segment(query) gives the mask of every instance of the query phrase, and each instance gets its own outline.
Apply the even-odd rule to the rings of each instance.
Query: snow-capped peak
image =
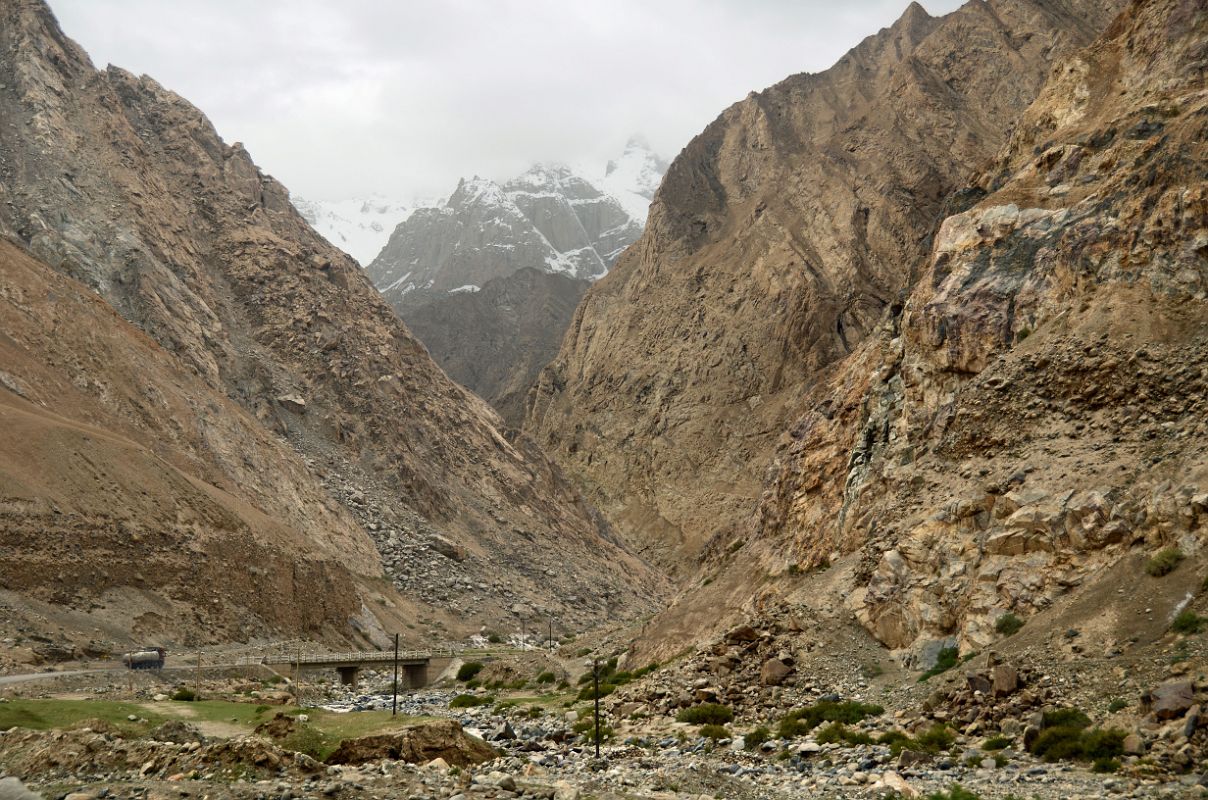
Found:
[[[379,195],[372,195],[364,197],[329,200],[315,200],[299,197],[291,198],[295,207],[314,229],[335,246],[345,251],[363,265],[368,264],[380,251],[396,226],[410,215],[417,204]]]

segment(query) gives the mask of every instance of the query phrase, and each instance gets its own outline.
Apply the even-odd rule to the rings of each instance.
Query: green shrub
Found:
[[[725,726],[717,724],[705,724],[699,728],[699,734],[704,737],[715,740],[730,738],[730,734]]]
[[[1012,739],[1006,736],[998,735],[985,740],[982,745],[982,749],[986,751],[996,751],[1005,749],[1011,745]]]
[[[1120,698],[1117,698],[1112,700],[1108,707],[1108,713],[1115,713],[1128,707],[1128,702]]]
[[[192,689],[185,687],[178,688],[171,696],[171,699],[175,701],[192,702],[199,699],[199,695]]]
[[[1208,617],[1201,616],[1189,608],[1178,614],[1172,622],[1171,629],[1175,632],[1188,635],[1200,633],[1208,624]]]
[[[965,789],[958,784],[953,784],[948,791],[937,791],[927,796],[927,800],[981,800],[978,795]]]
[[[617,687],[613,684],[605,682],[601,682],[598,686],[598,694],[595,686],[590,684],[582,687],[577,696],[577,700],[592,700],[605,697],[611,694]]]
[[[934,676],[950,670],[958,664],[959,660],[959,650],[955,647],[944,648],[939,651],[935,665],[921,675],[918,682],[923,682]]]
[[[336,744],[328,740],[326,736],[318,729],[306,725],[289,734],[280,741],[280,746],[284,749],[304,754],[320,761],[327,757],[335,748]]]
[[[639,679],[656,671],[660,666],[657,661],[649,664],[633,672],[633,679]]]
[[[264,705],[257,705],[254,710],[254,714],[258,715],[262,714],[270,709],[270,706]]]
[[[1019,617],[1009,612],[999,617],[994,625],[997,632],[1005,636],[1010,636],[1017,632],[1023,627],[1024,623]]]
[[[1091,722],[1089,718],[1084,712],[1072,707],[1065,707],[1049,712],[1045,712],[1042,716],[1041,728],[1072,726],[1082,729],[1090,726]]]
[[[1116,759],[1108,757],[1101,757],[1095,759],[1092,765],[1092,771],[1096,773],[1113,773],[1118,772],[1121,767],[1121,763]]]
[[[1156,577],[1162,577],[1173,571],[1184,558],[1183,554],[1178,548],[1170,547],[1160,551],[1148,560],[1145,565],[1145,571],[1150,575]]]
[[[481,662],[472,661],[464,663],[460,666],[456,675],[456,679],[460,682],[466,682],[475,678],[484,666]]]
[[[949,728],[942,724],[936,724],[917,737],[917,742],[922,750],[933,753],[949,750],[955,741],[955,736]]]
[[[499,634],[494,632],[490,632],[487,636],[488,642],[494,644],[498,644],[503,642],[503,637]]]
[[[730,723],[733,719],[733,711],[727,706],[715,703],[704,703],[682,709],[677,713],[676,721],[691,724],[701,724],[724,725]]]
[[[880,664],[874,662],[863,664],[860,669],[861,675],[867,680],[871,680],[884,674],[884,670]]]
[[[872,737],[865,733],[851,730],[841,723],[833,722],[821,729],[816,738],[819,743],[823,744],[844,742],[849,745],[868,744],[874,743]]]
[[[595,741],[595,734],[594,719],[589,716],[576,723],[573,727],[574,732],[585,736],[590,741]],[[602,723],[600,729],[600,742],[607,741],[613,738],[614,732],[612,728]]]
[[[451,700],[449,706],[452,709],[467,708],[489,705],[495,701],[494,696],[482,695],[459,694]]]
[[[541,718],[544,714],[544,709],[538,705],[531,705],[527,711],[527,716],[531,719]]]
[[[902,749],[920,749],[916,742],[903,732],[898,730],[891,730],[881,735],[877,740],[877,744],[889,746],[892,755],[896,758],[900,753]]]
[[[811,731],[819,725],[828,722],[841,722],[847,724],[854,724],[862,721],[868,717],[882,714],[885,710],[881,706],[852,701],[842,702],[823,701],[805,708],[794,710],[784,717],[779,724],[778,731],[780,738],[791,738],[803,735]]]
[[[1090,728],[1090,720],[1085,713],[1073,708],[1065,708],[1044,714],[1040,733],[1028,748],[1030,753],[1049,762],[1061,760],[1088,760],[1111,759],[1123,754],[1124,732],[1113,729]]]
[[[768,727],[761,725],[744,735],[744,744],[746,749],[751,750],[757,750],[771,738],[771,733]]]
[[[473,679],[466,682],[466,689],[476,689],[481,687],[482,683],[477,679]]]
[[[538,684],[547,684],[555,682],[556,678],[555,674],[551,671],[545,671],[536,676],[535,682]]]

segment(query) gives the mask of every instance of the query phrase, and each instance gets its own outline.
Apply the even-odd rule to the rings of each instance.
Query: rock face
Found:
[[[967,5],[947,16],[933,19],[916,3],[893,26],[868,38],[823,74],[794,76],[729,108],[675,159],[655,197],[646,232],[581,303],[558,357],[539,380],[525,426],[592,492],[591,497],[620,530],[674,566],[697,554],[709,538],[735,533],[759,495],[777,438],[800,408],[800,399],[827,365],[852,356],[917,275],[947,196],[1003,143],[1010,124],[1036,96],[1055,56],[1088,42],[1106,25],[1115,3],[1085,0],[1057,3],[1001,0]]]
[[[1061,60],[997,157],[952,197],[911,292],[851,356],[824,373],[805,397],[804,411],[781,441],[756,518],[747,532],[744,569],[800,573],[851,552],[859,563],[842,597],[864,627],[890,649],[955,635],[963,652],[984,647],[998,638],[994,622],[1008,611],[1027,621],[1079,586],[1089,592],[1113,573],[1122,593],[1139,591],[1155,605],[1173,608],[1195,577],[1148,578],[1142,560],[1165,546],[1193,553],[1203,547],[1208,518],[1208,273],[1203,74],[1208,17],[1200,4],[1154,0],[1130,4],[1093,45]],[[1105,639],[1127,640],[1130,621],[1114,610],[1119,594],[1097,604]],[[700,595],[682,600],[682,610],[709,600]]]
[[[553,359],[578,303],[590,284],[586,281],[524,267],[513,274],[486,282],[480,291],[452,293],[408,313],[407,324],[449,376],[489,402],[510,426],[518,427],[523,419],[526,395],[542,368]]]
[[[369,277],[406,320],[411,311],[451,292],[476,291],[491,279],[508,276],[522,268],[532,268],[585,280],[597,279],[609,269],[622,251],[642,233],[642,220],[631,215],[617,200],[604,193],[564,165],[537,165],[521,176],[502,185],[479,177],[462,181],[443,207],[418,209],[394,231],[385,247],[368,267]]]
[[[427,616],[461,625],[502,618],[517,604],[540,609],[612,609],[622,615],[645,605],[655,584],[644,566],[609,540],[584,504],[530,441],[502,437],[500,419],[484,403],[445,377],[351,259],[318,237],[293,208],[283,187],[259,171],[241,145],[225,145],[200,111],[153,81],[112,67],[98,72],[40,2],[0,2],[0,232],[58,274],[25,262],[30,294],[10,289],[6,267],[4,306],[36,348],[6,337],[2,345],[22,358],[5,361],[5,403],[64,414],[41,424],[48,440],[89,442],[56,455],[43,486],[23,479],[25,444],[5,440],[9,458],[0,526],[7,533],[4,585],[16,574],[24,592],[51,600],[72,591],[85,610],[98,595],[88,588],[100,558],[118,595],[160,586],[159,560],[170,564],[161,599],[187,578],[207,609],[258,603],[253,571],[270,562],[288,592],[307,593],[314,615],[348,626],[350,608],[366,631],[393,606],[410,619]],[[407,607],[383,583],[381,596],[314,589],[329,583],[350,584],[349,568],[373,578],[384,562]],[[111,344],[115,358],[102,357],[90,340],[121,328],[117,314],[141,331]],[[292,569],[290,564],[325,559],[339,552],[345,575]],[[151,627],[180,621],[179,607],[165,601],[146,617]],[[25,527],[31,514],[55,521],[36,547]],[[441,535],[468,553],[460,563],[430,549]],[[156,459],[180,471],[159,467],[152,489],[141,488]],[[95,292],[117,315],[82,303]],[[588,568],[596,585],[590,597],[580,597]],[[64,405],[60,387],[69,387],[79,408]],[[194,544],[208,553],[210,564],[187,554]],[[71,551],[46,571],[44,559]]]

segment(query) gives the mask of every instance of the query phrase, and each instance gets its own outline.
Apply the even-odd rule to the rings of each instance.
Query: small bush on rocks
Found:
[[[583,686],[580,690],[577,696],[577,700],[592,700],[605,697],[611,694],[617,688],[615,684],[604,682],[600,682],[598,688],[598,694],[594,685],[590,684]]]
[[[917,737],[917,742],[923,750],[932,753],[949,750],[955,741],[955,735],[946,725],[936,724]]]
[[[902,731],[894,730],[885,732],[877,740],[877,744],[889,746],[892,755],[896,758],[900,753],[902,749],[914,749],[918,748],[917,743]]]
[[[730,723],[733,719],[733,712],[729,707],[714,703],[704,703],[682,709],[677,713],[676,721],[692,724],[703,724],[724,725]]]
[[[999,617],[994,625],[997,632],[1005,636],[1010,636],[1017,632],[1023,627],[1024,623],[1019,617],[1009,612]]]
[[[841,722],[847,724],[859,723],[868,717],[884,714],[884,707],[852,701],[842,702],[822,701],[814,705],[792,711],[781,720],[778,731],[781,738],[790,738],[803,735],[811,731],[819,725],[826,722]]]
[[[730,733],[723,725],[711,724],[707,724],[700,727],[699,734],[704,737],[715,740],[730,738]]]
[[[844,742],[849,745],[868,744],[874,743],[872,737],[865,733],[849,729],[841,723],[834,722],[828,725],[822,729],[816,737],[818,742],[823,744]]]
[[[939,651],[935,665],[920,676],[919,682],[923,682],[936,675],[940,674],[949,670],[956,666],[959,660],[959,650],[955,647],[944,648]]]
[[[484,666],[482,662],[471,661],[462,664],[457,671],[456,678],[459,682],[466,682],[475,678]]]
[[[1184,558],[1183,553],[1177,548],[1172,547],[1161,550],[1147,561],[1145,565],[1145,571],[1150,575],[1156,577],[1162,577],[1172,572]]]
[[[1121,762],[1113,758],[1102,757],[1094,760],[1092,767],[1092,771],[1096,773],[1113,773],[1118,772],[1121,767]]]
[[[185,687],[180,687],[171,695],[171,699],[175,701],[192,702],[198,700],[198,694],[192,689]]]
[[[1113,759],[1123,753],[1124,732],[1116,729],[1090,728],[1090,720],[1085,713],[1073,708],[1065,708],[1044,714],[1040,732],[1028,748],[1029,752],[1045,761],[1072,760],[1092,761]]]
[[[1115,713],[1128,707],[1128,702],[1120,698],[1117,698],[1112,700],[1108,707],[1108,713]]]
[[[491,704],[495,701],[495,697],[487,695],[480,696],[467,694],[459,694],[450,701],[449,707],[452,709],[477,707]]]
[[[1190,609],[1186,609],[1178,614],[1172,622],[1171,629],[1178,633],[1189,635],[1199,633],[1208,626],[1208,618],[1200,615]]]
[[[772,737],[770,729],[766,726],[761,725],[744,735],[744,744],[746,749],[751,750],[757,750]]]
[[[996,751],[1005,749],[1011,745],[1012,741],[1010,737],[999,735],[986,739],[982,745],[982,749],[986,751]]]
[[[556,678],[555,674],[550,671],[544,671],[537,676],[535,680],[536,684],[547,684],[555,682]]]
[[[594,718],[588,717],[576,723],[573,727],[574,732],[585,736],[588,741],[594,741],[595,735]],[[601,723],[600,730],[600,741],[606,741],[611,740],[614,735],[613,729],[605,724]]]

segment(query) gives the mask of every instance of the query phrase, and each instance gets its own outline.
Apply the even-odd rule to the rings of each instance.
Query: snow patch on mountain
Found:
[[[350,255],[363,265],[370,263],[386,243],[394,229],[411,214],[417,204],[376,195],[362,198],[347,198],[336,200],[313,200],[301,197],[291,198],[294,206],[316,231],[331,243]]]

